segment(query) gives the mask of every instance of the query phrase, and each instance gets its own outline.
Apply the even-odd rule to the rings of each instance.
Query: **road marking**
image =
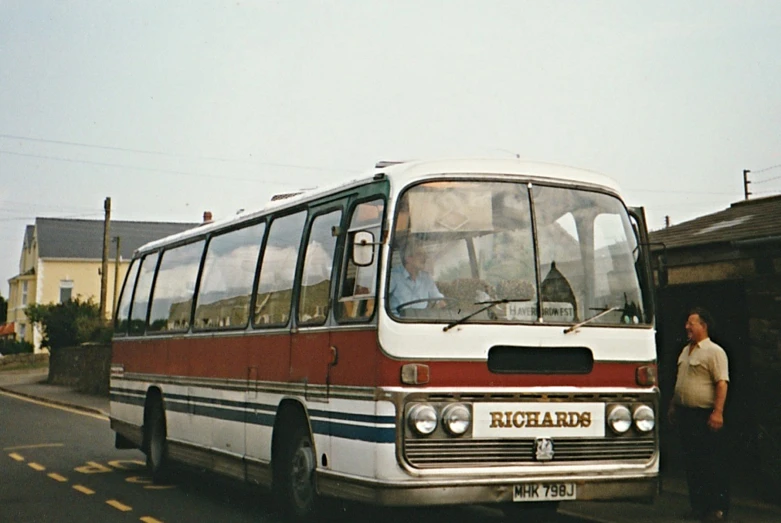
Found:
[[[114,470],[101,464],[93,461],[88,461],[86,465],[74,468],[75,471],[81,473],[85,474],[102,473],[109,473]]]
[[[139,460],[113,460],[108,462],[108,465],[114,468],[122,470],[143,470],[146,466],[146,462]]]
[[[172,489],[177,487],[174,485],[157,485],[153,484],[153,480],[146,476],[130,476],[125,479],[126,482],[135,484],[144,485],[144,489],[155,490],[159,490]]]
[[[69,480],[63,476],[59,474],[55,473],[49,473],[48,476],[49,477],[59,482],[66,482]]]
[[[96,492],[82,485],[73,485],[73,487],[72,488],[84,494],[88,495],[92,495]]]
[[[45,466],[41,465],[37,463],[32,462],[27,465],[37,471],[42,471],[46,470]]]
[[[111,506],[121,511],[126,512],[132,511],[132,507],[125,505],[120,502],[116,500],[107,500],[106,503]]]
[[[21,450],[39,448],[59,447],[63,447],[65,445],[62,443],[46,443],[44,444],[38,444],[28,445],[9,447],[3,449],[4,451],[17,450]]]
[[[144,523],[163,523],[163,522],[152,517],[147,516],[139,518],[141,519],[139,520]]]
[[[0,395],[3,395],[11,397],[24,401],[43,406],[57,409],[72,413],[95,418],[105,421],[109,421],[109,418],[105,416],[90,412],[83,411],[60,405],[40,401],[16,394],[4,391],[0,391]]]
[[[24,461],[24,457],[16,453],[10,453],[9,456],[13,459],[19,462],[20,462]]]

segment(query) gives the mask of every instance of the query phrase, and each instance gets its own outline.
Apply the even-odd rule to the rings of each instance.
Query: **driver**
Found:
[[[424,309],[432,305],[435,300],[444,296],[438,289],[433,279],[424,269],[426,261],[426,254],[420,247],[412,243],[402,247],[401,253],[402,265],[392,268],[389,292],[389,302],[392,311],[397,314],[402,310],[406,308]],[[445,307],[445,301],[436,301],[436,307]],[[409,303],[417,300],[422,300],[416,303]]]

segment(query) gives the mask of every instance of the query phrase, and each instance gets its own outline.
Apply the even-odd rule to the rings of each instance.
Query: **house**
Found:
[[[35,224],[26,227],[19,264],[19,274],[9,280],[8,317],[4,329],[13,333],[18,340],[26,340],[34,345],[36,352],[40,350],[41,333],[27,322],[25,308],[32,304],[60,303],[78,296],[85,300],[91,298],[98,303],[100,299],[101,273],[103,249],[104,225],[103,220],[87,220],[48,218],[36,218]],[[147,242],[194,227],[197,223],[111,221],[109,234],[112,240],[109,251],[109,269],[107,277],[107,317],[112,316],[115,302],[134,250]],[[121,251],[117,253],[117,237]],[[115,270],[119,276],[115,284]]]
[[[781,406],[778,401],[781,390],[777,377],[781,369],[781,195],[736,202],[724,210],[650,233],[651,248],[657,289],[657,321],[660,380],[664,403],[670,398],[675,377],[678,355],[686,342],[683,326],[689,309],[695,306],[705,306],[715,317],[715,327],[710,333],[713,339],[724,347],[729,358],[731,380],[726,411],[737,447],[748,458],[762,457],[770,440],[781,441]],[[761,469],[763,460],[753,463]]]

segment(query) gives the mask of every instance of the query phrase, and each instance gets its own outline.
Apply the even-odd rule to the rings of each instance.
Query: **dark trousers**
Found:
[[[712,410],[677,406],[675,420],[681,440],[691,507],[698,512],[704,512],[720,510],[729,511],[729,482],[730,466],[725,428],[715,432],[710,429],[707,424]]]

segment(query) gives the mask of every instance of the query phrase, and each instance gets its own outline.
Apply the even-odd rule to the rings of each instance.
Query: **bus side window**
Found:
[[[300,297],[298,307],[298,322],[302,325],[323,325],[328,317],[331,292],[332,271],[337,237],[332,233],[333,227],[338,227],[341,221],[342,213],[340,209],[315,217],[311,224],[307,247],[304,256],[303,270],[301,278]]]
[[[367,321],[373,316],[376,299],[377,272],[379,256],[375,254],[372,264],[368,266],[359,266],[354,263],[352,254],[353,240],[356,233],[362,231],[372,232],[377,242],[380,238],[384,204],[382,198],[357,205],[354,210],[351,219],[345,246],[345,257],[344,270],[340,284],[336,316],[339,321]]]
[[[303,228],[308,214],[304,211],[274,219],[268,229],[267,239],[262,258],[253,319],[253,325],[257,327],[286,326],[290,317],[294,281]]]
[[[122,290],[118,306],[115,312],[115,317],[114,330],[115,334],[126,334],[128,330],[130,309],[132,297],[138,274],[138,269],[140,265],[140,260],[133,259],[127,273],[126,280]]]
[[[145,330],[146,319],[152,284],[159,256],[159,251],[145,256],[141,262],[137,279],[136,287],[131,308],[128,334],[133,335],[143,335]]]
[[[212,238],[208,245],[197,298],[193,328],[197,330],[216,329],[235,329],[244,328],[248,325],[250,301],[258,256],[265,229],[265,223],[261,223],[228,232]]]
[[[154,287],[149,319],[148,332],[169,331],[184,331],[189,330],[194,290],[199,270],[205,242],[202,240],[163,251],[162,257]]]

